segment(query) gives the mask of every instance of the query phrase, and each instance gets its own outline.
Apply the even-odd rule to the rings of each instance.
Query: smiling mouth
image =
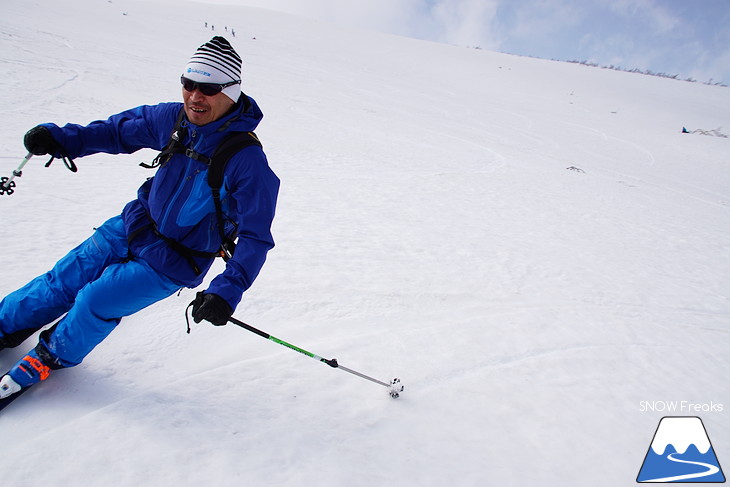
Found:
[[[204,113],[208,110],[202,107],[190,106],[189,109],[196,113]]]

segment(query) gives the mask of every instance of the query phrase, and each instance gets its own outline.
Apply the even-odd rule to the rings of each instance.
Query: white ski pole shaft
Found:
[[[20,164],[17,169],[13,171],[12,175],[8,178],[3,178],[3,180],[0,184],[0,194],[2,194],[6,191],[10,190],[14,185],[11,184],[15,177],[20,177],[22,174],[22,170],[27,163],[33,156],[32,152],[28,152],[28,153]]]

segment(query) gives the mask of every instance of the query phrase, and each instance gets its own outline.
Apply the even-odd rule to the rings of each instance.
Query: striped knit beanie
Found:
[[[242,60],[227,40],[221,36],[217,36],[199,47],[186,66],[183,75],[185,77],[199,83],[207,83],[222,84],[241,80]],[[223,89],[223,93],[235,102],[239,99],[241,92],[240,84],[236,84]]]

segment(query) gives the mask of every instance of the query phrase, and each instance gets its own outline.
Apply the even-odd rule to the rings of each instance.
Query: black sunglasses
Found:
[[[213,96],[221,92],[224,88],[235,85],[240,84],[240,80],[222,84],[206,83],[201,83],[195,82],[183,76],[181,78],[181,82],[185,90],[189,92],[192,92],[197,89],[205,96]]]

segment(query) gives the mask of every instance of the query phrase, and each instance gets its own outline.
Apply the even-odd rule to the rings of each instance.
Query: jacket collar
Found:
[[[202,126],[198,126],[188,121],[185,116],[187,124],[197,132],[209,135],[216,133],[232,131],[238,131],[245,132],[255,130],[262,118],[263,114],[254,99],[249,97],[243,92],[237,103],[230,109],[228,113],[217,120]]]

